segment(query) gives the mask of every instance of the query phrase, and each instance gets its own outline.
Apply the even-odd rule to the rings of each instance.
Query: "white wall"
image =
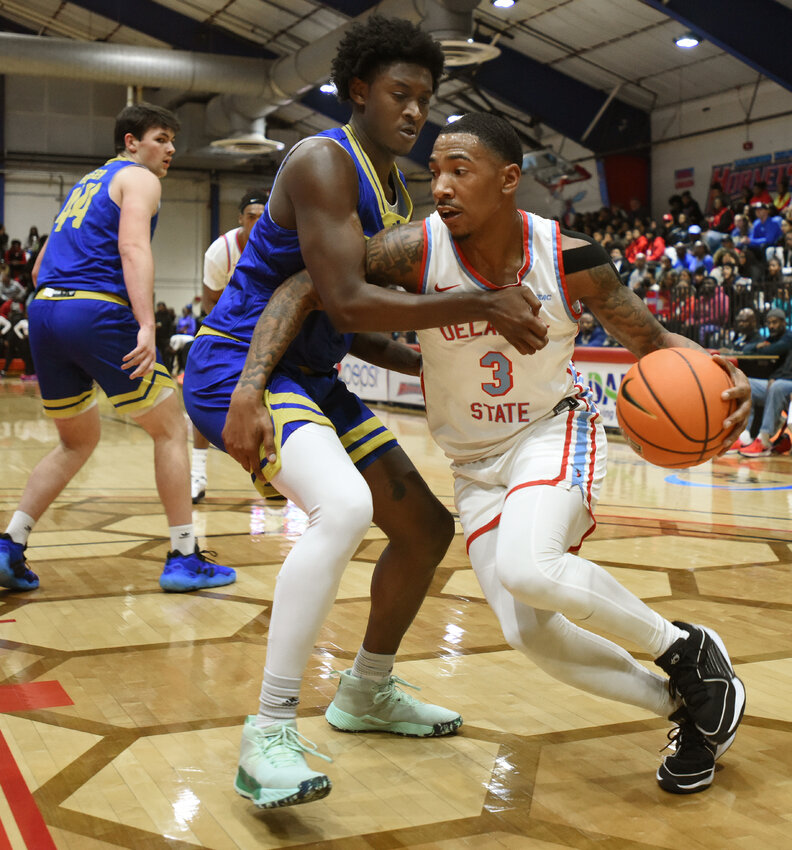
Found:
[[[752,109],[751,103],[755,86],[744,86],[723,94],[687,102],[655,111],[652,115],[652,185],[653,213],[656,217],[666,211],[668,196],[681,191],[675,188],[674,173],[677,169],[694,168],[694,184],[689,191],[703,208],[708,196],[711,171],[713,166],[756,155],[769,154],[792,148],[792,93],[767,80],[758,86]],[[747,141],[753,142],[753,150],[745,151],[742,144]],[[750,107],[751,121],[746,124],[746,115]]]

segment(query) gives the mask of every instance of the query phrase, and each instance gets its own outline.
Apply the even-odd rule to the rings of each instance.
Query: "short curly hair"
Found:
[[[443,72],[444,58],[439,42],[408,20],[372,15],[365,22],[352,24],[339,44],[336,56],[331,64],[331,77],[336,87],[338,100],[344,102],[350,100],[349,84],[353,76],[370,83],[381,69],[397,62],[411,63],[425,68],[430,72],[433,82],[433,91],[436,91]]]

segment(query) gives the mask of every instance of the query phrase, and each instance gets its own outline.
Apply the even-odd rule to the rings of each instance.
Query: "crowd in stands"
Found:
[[[604,207],[597,211],[563,218],[563,226],[590,236],[605,246],[623,282],[641,297],[663,325],[710,348],[731,349],[738,334],[736,318],[746,307],[755,311],[760,334],[767,336],[766,317],[771,309],[783,310],[788,325],[792,325],[792,205],[790,201],[789,180],[786,176],[772,195],[760,181],[734,201],[723,193],[720,183],[711,185],[709,211],[706,216],[688,190],[670,197],[667,211],[659,221],[653,220],[636,200],[631,202],[629,210]],[[596,334],[589,328],[577,338],[580,345],[617,345],[604,331]]]

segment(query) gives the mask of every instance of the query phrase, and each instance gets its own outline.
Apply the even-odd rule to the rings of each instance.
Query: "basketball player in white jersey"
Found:
[[[210,313],[228,283],[248,240],[251,230],[262,214],[269,194],[266,189],[258,189],[247,192],[242,198],[239,205],[238,226],[218,237],[205,252],[202,297],[202,310],[205,315]],[[191,464],[191,496],[193,504],[197,504],[205,497],[207,484],[207,462],[209,441],[193,426],[193,446]]]
[[[582,301],[608,331],[638,358],[665,346],[700,347],[664,329],[632,291],[622,285],[605,252],[586,237],[562,233],[557,223],[517,209],[514,196],[520,180],[522,151],[517,135],[507,122],[492,115],[474,114],[442,129],[431,156],[432,189],[437,211],[425,221],[381,232],[367,242],[367,276],[372,283],[399,285],[412,292],[472,292],[518,285],[529,287],[542,303],[540,315],[548,327],[548,344],[529,357],[522,356],[484,321],[419,331],[428,422],[434,437],[453,462],[456,501],[473,568],[509,642],[555,678],[590,692],[647,709],[676,723],[675,747],[656,774],[662,789],[676,793],[694,793],[712,784],[715,761],[732,743],[746,698],[721,639],[712,629],[663,619],[597,565],[574,554],[595,525],[593,514],[606,466],[607,441],[593,400],[571,360]],[[750,390],[745,375],[718,357],[736,384],[723,397],[737,400],[738,408],[725,422],[724,452],[742,428],[750,409]],[[569,618],[631,642],[652,657],[669,678],[650,672],[614,643],[573,624]],[[258,344],[275,351],[283,342],[273,337]]]

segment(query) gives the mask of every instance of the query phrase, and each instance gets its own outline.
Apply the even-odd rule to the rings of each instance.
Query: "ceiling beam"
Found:
[[[177,12],[152,0],[68,0],[72,4],[142,33],[165,42],[178,49],[229,55],[254,57],[262,59],[275,58],[275,54],[255,42],[235,34],[215,24],[208,24]]]
[[[641,0],[646,4],[670,17],[700,37],[709,41],[786,89],[792,91],[792,62],[790,58],[790,34],[792,30],[792,10],[773,0],[750,0],[750,4],[740,0]]]

